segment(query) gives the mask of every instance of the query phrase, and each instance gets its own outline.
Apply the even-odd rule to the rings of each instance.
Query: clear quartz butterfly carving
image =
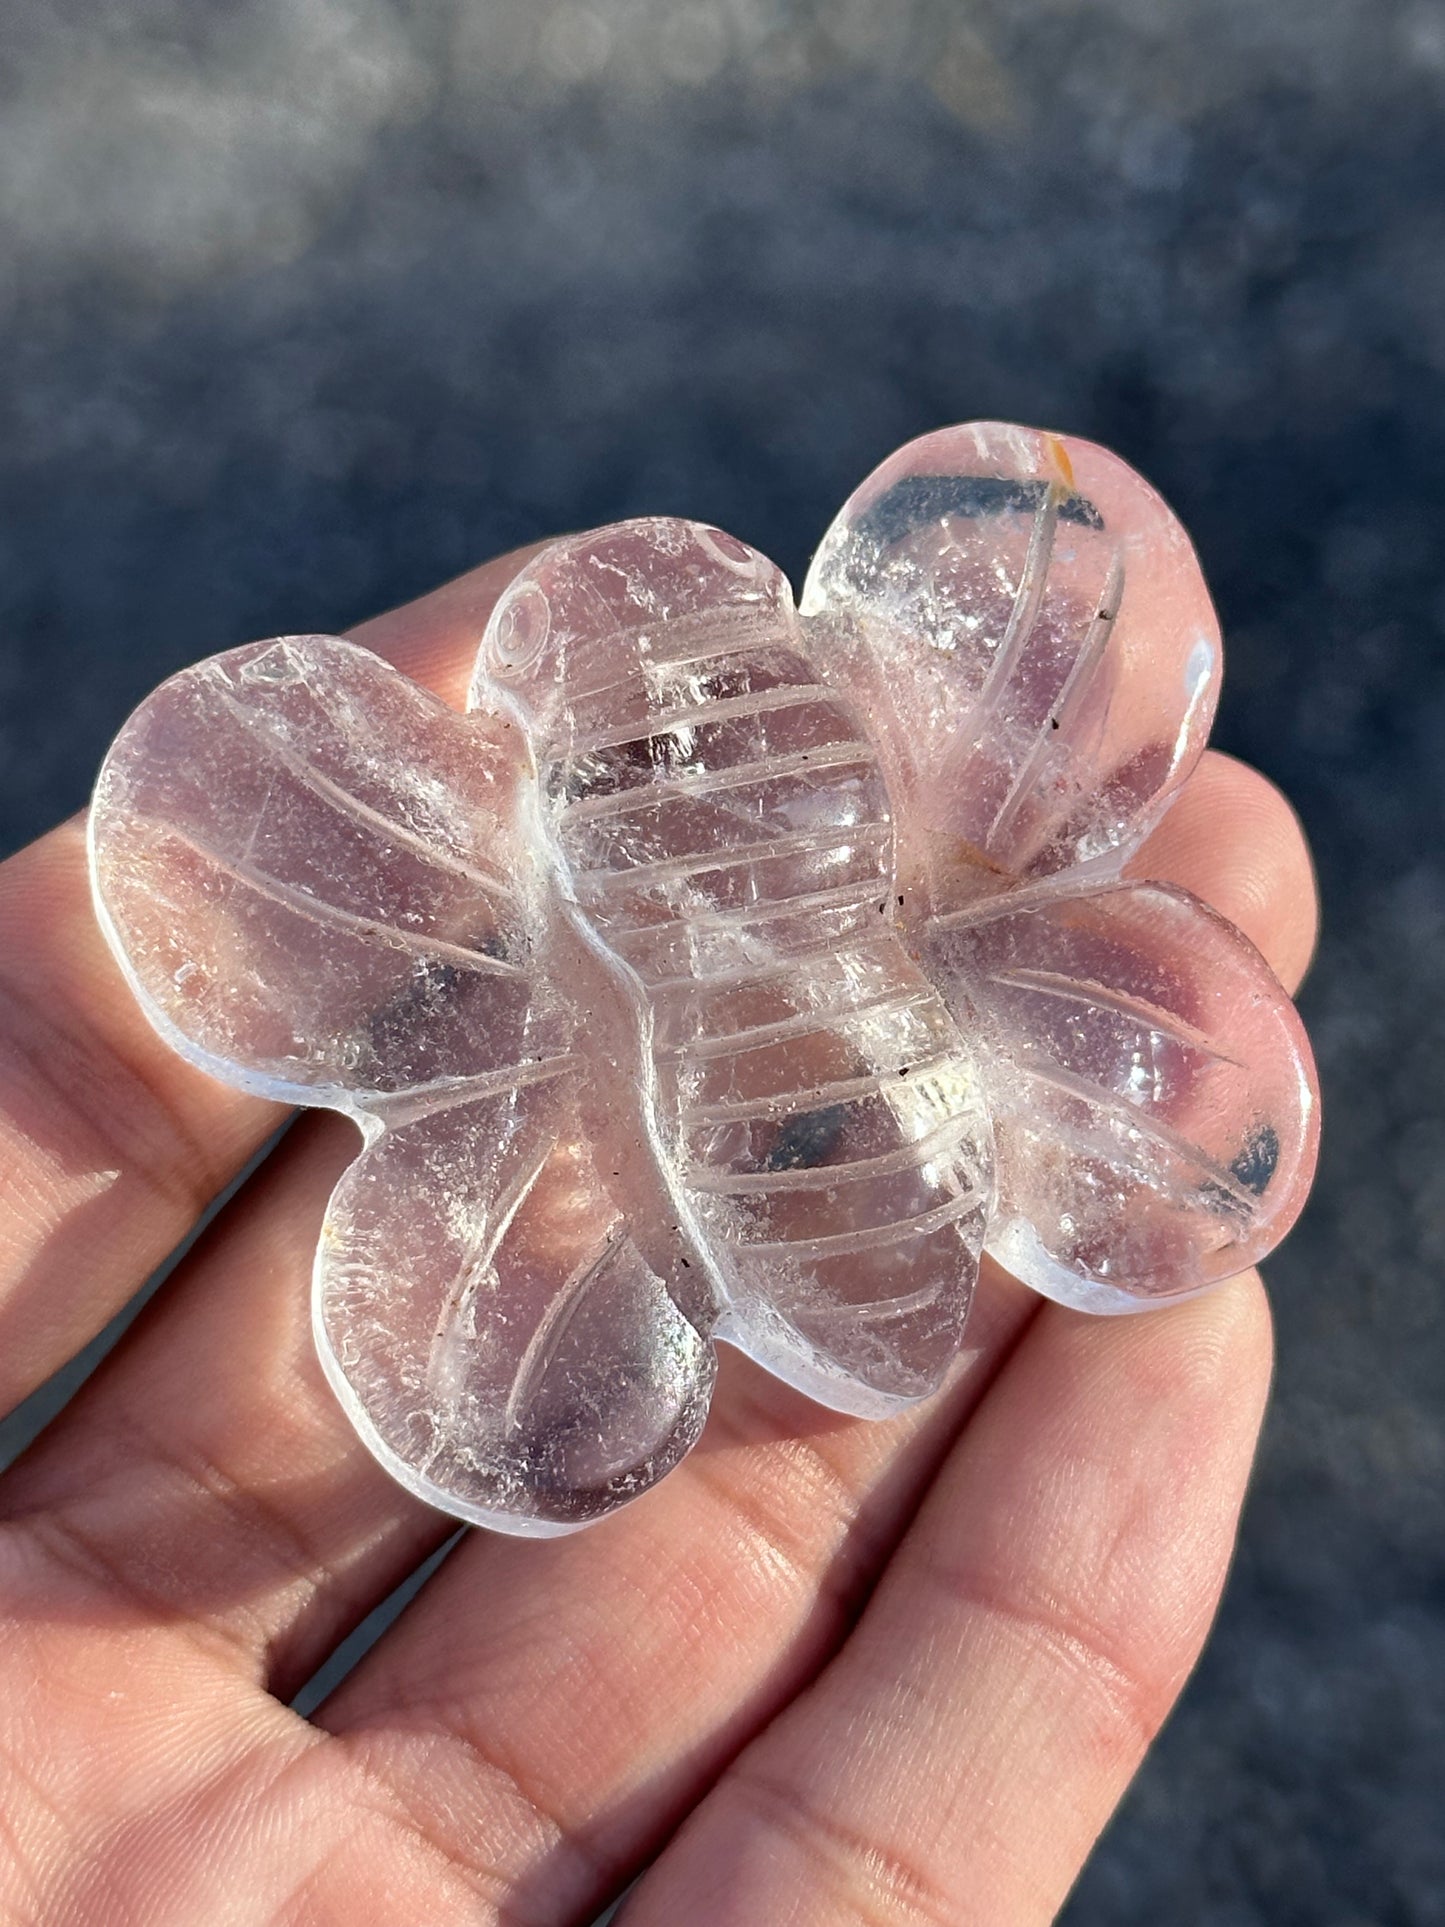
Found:
[[[365,1442],[406,1487],[458,1517],[517,1533],[554,1534],[601,1516],[655,1483],[697,1439],[724,1339],[834,1409],[878,1416],[932,1393],[955,1360],[982,1251],[1040,1292],[1086,1311],[1117,1312],[1173,1303],[1250,1264],[1280,1239],[1303,1205],[1317,1148],[1318,1098],[1307,1044],[1289,999],[1244,937],[1187,893],[1125,872],[1202,751],[1218,686],[1218,631],[1187,537],[1158,496],[1118,459],[1092,445],[992,423],[949,429],[906,446],[863,483],[826,534],[798,606],[768,560],[719,530],[666,518],[633,521],[553,544],[517,576],[491,616],[463,715],[346,640],[295,636],[229,651],[169,680],[128,721],[103,765],[90,818],[94,898],[111,946],[150,1019],[175,1048],[218,1078],[290,1104],[332,1107],[356,1120],[364,1145],[331,1197],[315,1263],[315,1335],[327,1376]]]

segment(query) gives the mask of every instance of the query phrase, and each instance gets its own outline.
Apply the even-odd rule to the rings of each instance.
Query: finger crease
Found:
[[[62,1502],[18,1520],[52,1550],[60,1549],[70,1569],[83,1568],[87,1577],[117,1589],[145,1614],[180,1624],[187,1633],[205,1627],[213,1636],[200,1641],[209,1653],[219,1641],[233,1658],[238,1654],[248,1662],[247,1671],[264,1670],[273,1633],[260,1607],[240,1602],[242,1592],[260,1600],[256,1579],[234,1570],[216,1591],[232,1601],[224,1615],[197,1613],[194,1594],[204,1553],[190,1567],[178,1564],[146,1570],[146,1541],[142,1539],[134,1553],[76,1524],[70,1504]],[[209,1548],[221,1546],[233,1567],[241,1564],[240,1547],[260,1548],[254,1556],[273,1586],[300,1581],[316,1590],[332,1570],[327,1560],[299,1528],[287,1510],[239,1482],[198,1446],[159,1440],[128,1412],[112,1416],[124,1485],[138,1491],[158,1470],[179,1480],[190,1493],[219,1505],[227,1516],[226,1526],[207,1525],[203,1543]],[[186,1501],[169,1502],[173,1521]],[[165,1501],[152,1501],[157,1515],[169,1510]]]
[[[5,1873],[14,1876],[24,1892],[30,1911],[24,1915],[14,1915],[14,1919],[43,1920],[48,1910],[45,1890],[32,1858],[23,1845],[18,1817],[20,1803],[7,1786],[4,1799],[0,1799],[0,1834],[11,1844]],[[34,1808],[49,1821],[62,1839],[70,1843],[73,1831],[50,1795],[14,1749],[0,1741],[0,1767],[9,1781],[20,1786]]]
[[[980,1588],[971,1568],[921,1560],[918,1575],[956,1611],[964,1611],[997,1624],[1027,1648],[1039,1651],[1061,1670],[1088,1684],[1105,1703],[1106,1711],[1141,1756],[1158,1731],[1174,1696],[1174,1679],[1151,1683],[1115,1654],[1101,1628],[1063,1610],[1057,1601],[1033,1603],[1003,1594],[993,1595]]]
[[[822,1866],[862,1927],[899,1927],[899,1922],[913,1922],[919,1927],[957,1927],[959,1895],[944,1888],[909,1854],[811,1801],[800,1786],[776,1779],[743,1760],[728,1788],[753,1807],[763,1826],[798,1846],[808,1858]]]
[[[754,1546],[763,1550],[769,1570],[792,1594],[815,1597],[843,1624],[857,1611],[862,1590],[861,1575],[865,1562],[849,1542],[858,1507],[858,1494],[848,1481],[815,1450],[800,1441],[787,1459],[788,1490],[780,1500],[770,1489],[751,1486],[705,1452],[694,1458],[690,1472],[721,1505]]]
[[[400,1805],[421,1842],[448,1857],[484,1896],[500,1905],[516,1885],[517,1872],[500,1864],[500,1853],[478,1853],[472,1828],[448,1819],[426,1796],[428,1781],[437,1779],[427,1759],[435,1748],[458,1754],[516,1813],[517,1861],[532,1867],[545,1856],[562,1857],[574,1865],[576,1884],[590,1893],[610,1892],[626,1874],[577,1830],[569,1829],[551,1810],[523,1768],[467,1733],[465,1708],[450,1708],[438,1702],[407,1710],[436,1724],[412,1730],[358,1728],[336,1736],[357,1766],[393,1803]],[[527,1927],[533,1916],[508,1907],[501,1916],[516,1927]],[[550,1883],[556,1890],[569,1882],[552,1867]],[[539,1923],[550,1923],[554,1914],[535,1916]],[[405,1756],[400,1763],[389,1758],[397,1749]]]

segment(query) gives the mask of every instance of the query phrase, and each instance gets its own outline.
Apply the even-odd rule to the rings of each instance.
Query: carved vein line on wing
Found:
[[[1060,742],[1065,741],[1072,716],[1102,666],[1122,594],[1123,570],[1116,557],[1081,645],[1049,715],[1040,724],[1028,754],[1022,758],[989,828],[989,841],[1006,832],[1027,799],[1029,783],[1035,781]]]
[[[977,701],[979,710],[987,709],[1014,675],[1039,614],[1046,587],[1057,525],[1060,494],[1056,488],[1048,488],[1039,501],[1011,610],[997,651],[982,684]]]
[[[536,1185],[552,1155],[555,1143],[550,1139],[540,1156],[527,1166],[509,1190],[498,1199],[493,1213],[481,1229],[476,1248],[465,1255],[455,1274],[452,1287],[445,1297],[433,1338],[428,1373],[429,1379],[433,1379],[441,1348],[452,1338],[457,1321],[493,1265],[497,1250],[515,1218]]]
[[[541,1318],[521,1357],[504,1409],[503,1424],[507,1434],[514,1434],[524,1420],[526,1406],[549,1366],[574,1316],[581,1306],[587,1290],[612,1248],[610,1242],[602,1251],[575,1267]]]
[[[388,1130],[494,1097],[514,1094],[532,1086],[550,1082],[583,1065],[579,1053],[569,1052],[478,1073],[464,1073],[383,1091],[365,1099],[365,1108],[381,1115]]]
[[[482,974],[517,977],[525,974],[519,966],[452,942],[372,918],[317,897],[296,886],[285,884],[263,869],[220,851],[201,837],[147,815],[137,815],[134,823],[154,836],[176,841],[238,883],[256,891],[260,896],[321,925],[374,936],[419,957],[453,961]]]
[[[1199,1169],[1207,1179],[1252,1215],[1258,1209],[1258,1199],[1246,1190],[1233,1173],[1185,1135],[1124,1098],[1108,1092],[1059,1067],[1028,1056],[1015,1056],[1009,1060],[1019,1072],[1084,1103],[1087,1107],[1123,1125],[1126,1130],[1151,1141]],[[1111,1156],[1127,1156],[1127,1146],[1119,1140],[1107,1140]]]
[[[1022,966],[988,974],[987,981],[1003,988],[1016,987],[1088,1009],[1105,1009],[1134,1020],[1142,1027],[1201,1054],[1216,1063],[1244,1069],[1239,1060],[1222,1051],[1214,1040],[1184,1019],[1141,996],[1090,980],[1078,980],[1064,973]]]
[[[308,791],[343,814],[359,820],[397,844],[414,850],[437,868],[461,877],[491,892],[513,897],[512,886],[499,869],[485,868],[436,843],[364,801],[305,757],[266,718],[263,711],[250,709],[223,688],[216,689],[221,701],[242,728],[256,735],[282,764]],[[263,812],[258,810],[256,822],[258,828]]]

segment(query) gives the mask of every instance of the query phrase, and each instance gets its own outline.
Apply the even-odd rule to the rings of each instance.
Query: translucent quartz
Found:
[[[514,730],[449,710],[359,647],[303,636],[233,651],[172,678],[131,719],[104,767],[91,812],[93,878],[110,939],[151,1019],[187,1056],[232,1082],[286,1102],[331,1105],[359,1122],[366,1145],[333,1194],[316,1256],[316,1337],[326,1371],[362,1436],[395,1475],[424,1498],[477,1522],[537,1532],[587,1521],[653,1481],[693,1444],[705,1416],[714,1369],[704,1292],[689,1292],[687,1264],[641,1124],[632,1015],[606,996],[587,1004],[594,962],[557,915],[547,877],[517,830],[520,762]]]
[[[471,699],[481,709],[502,688],[518,706],[537,760],[535,809],[542,842],[581,932],[614,964],[641,1007],[653,1133],[680,1219],[717,1294],[723,1335],[802,1388],[844,1411],[875,1414],[934,1389],[957,1352],[990,1202],[990,1135],[974,1059],[944,1002],[907,951],[895,909],[892,811],[876,755],[855,705],[821,681],[805,653],[787,582],[766,559],[718,531],[654,519],[555,544],[531,565],[495,611]]]
[[[935,914],[1012,884],[1073,869],[1113,871],[1158,820],[1204,748],[1218,695],[1220,652],[1216,619],[1188,536],[1162,500],[1127,464],[1095,445],[1000,424],[972,424],[923,437],[898,451],[855,492],[826,535],[807,578],[800,607],[826,635],[816,653],[867,705],[921,889]]]
[[[1188,536],[1161,498],[1125,463],[1096,445],[1002,424],[971,424],[930,434],[896,452],[855,492],[823,540],[801,597],[813,654],[830,681],[855,693],[869,717],[899,821],[900,915],[930,979],[940,987],[978,1054],[997,1140],[997,1201],[988,1250],[1034,1289],[1091,1312],[1128,1310],[1179,1298],[1251,1264],[1282,1238],[1306,1200],[1318,1146],[1318,1094],[1308,1044],[1290,1001],[1247,940],[1182,892],[1116,879],[1199,759],[1218,697],[1218,625]]]
[[[933,922],[924,936],[926,973],[941,986],[980,1053],[997,1140],[999,1196],[988,1247],[1005,1267],[1041,1291],[1084,1310],[1111,1313],[1186,1294],[1249,1266],[1282,1236],[1280,1213],[1296,1211],[1313,1162],[1316,1110],[1308,1049],[1297,1018],[1258,954],[1234,928],[1180,889],[1143,882],[1107,882],[1012,892]]]
[[[1158,497],[1118,460],[1089,445],[997,425],[931,435],[890,459],[852,498],[823,543],[796,613],[787,583],[767,560],[719,531],[661,518],[624,524],[549,547],[510,585],[483,637],[466,717],[351,644],[312,636],[252,646],[186,670],[143,704],[112,748],[91,811],[95,897],[113,947],[152,1020],[191,1060],[247,1089],[352,1115],[366,1140],[330,1203],[315,1266],[316,1330],[324,1366],[363,1437],[410,1489],[459,1516],[526,1533],[567,1530],[635,1495],[678,1461],[702,1427],[721,1337],[835,1409],[879,1415],[934,1390],[958,1354],[981,1249],[1062,1301],[1105,1312],[1174,1301],[1253,1261],[1281,1237],[1303,1204],[1316,1151],[1317,1103],[1307,1045],[1288,999],[1243,937],[1183,892],[1120,874],[1199,756],[1217,687],[1218,633],[1188,540]]]

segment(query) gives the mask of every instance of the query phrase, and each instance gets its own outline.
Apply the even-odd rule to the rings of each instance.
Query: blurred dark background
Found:
[[[1220,1629],[1174,1721],[1070,1904],[1069,1927],[1176,1922],[1222,1927],[1416,1927],[1445,1920],[1445,1437],[1441,1267],[1445,1260],[1445,865],[1445,7],[1408,0],[696,0],[261,0],[215,9],[169,0],[6,0],[0,68],[0,849],[79,806],[109,735],[151,683],[194,656],[281,630],[336,630],[526,538],[649,510],[710,518],[798,570],[842,496],[895,443],[957,418],[1011,416],[1111,442],[1164,488],[1195,534],[1223,614],[1231,661],[1218,738],[1292,791],[1319,851],[1326,938],[1304,1002],[1322,1060],[1329,1122],[1317,1201],[1270,1271],[1281,1337],[1278,1392]]]

